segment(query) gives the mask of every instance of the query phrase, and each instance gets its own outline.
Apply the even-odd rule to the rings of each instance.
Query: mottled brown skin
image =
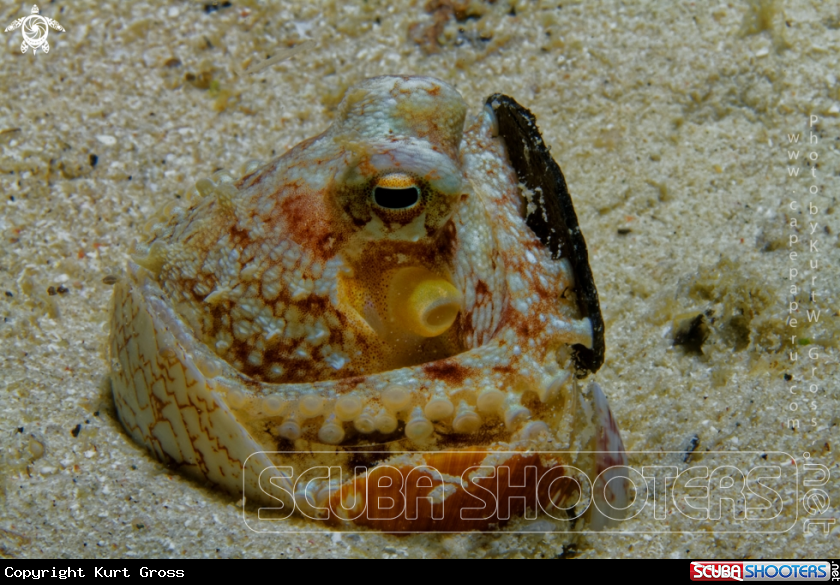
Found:
[[[249,378],[277,383],[334,379],[377,372],[457,354],[469,347],[459,326],[443,338],[418,342],[412,350],[396,356],[359,313],[360,305],[373,302],[383,316],[383,272],[403,266],[421,266],[448,278],[452,271],[459,237],[451,219],[463,194],[444,192],[435,186],[440,170],[411,164],[411,149],[421,140],[436,156],[447,158],[453,171],[460,174],[458,156],[459,131],[453,132],[463,121],[464,109],[457,107],[450,117],[441,117],[434,100],[419,108],[416,100],[397,103],[394,115],[404,116],[405,127],[396,135],[391,127],[381,148],[373,148],[358,139],[365,131],[346,118],[347,126],[301,143],[279,160],[237,181],[236,201],[212,197],[201,201],[150,241],[166,253],[158,278],[203,340],[222,357]],[[409,210],[384,209],[369,202],[371,192],[378,178],[398,170],[413,176],[422,195],[420,204]],[[258,311],[265,321],[281,319],[289,329],[271,336],[253,322]],[[351,93],[346,100],[363,117],[369,111],[370,92]],[[321,291],[299,291],[280,282],[283,278],[321,283]],[[324,361],[323,346],[340,351],[347,363],[335,368]],[[384,166],[373,157],[391,157],[393,149],[402,150],[405,161],[394,160]],[[392,237],[394,232],[421,221],[411,238]],[[320,272],[332,263],[342,271],[328,283]],[[314,343],[300,342],[315,328],[325,329]],[[379,238],[363,233],[372,222],[381,224]],[[350,299],[349,304],[330,296],[335,286]],[[281,242],[289,259],[271,257]],[[441,98],[441,85],[426,90],[431,97]],[[409,90],[394,89],[391,93],[403,99]],[[240,255],[225,266],[225,254]]]

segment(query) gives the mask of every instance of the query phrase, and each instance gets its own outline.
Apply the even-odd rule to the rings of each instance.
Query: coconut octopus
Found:
[[[532,115],[506,95],[492,95],[465,131],[466,105],[454,87],[430,77],[390,76],[367,79],[347,91],[332,126],[267,164],[247,163],[238,180],[223,172],[197,182],[183,208],[167,209],[153,223],[150,240],[136,248],[114,292],[110,344],[113,395],[120,421],[131,436],[161,460],[264,507],[259,511],[283,519],[295,514],[347,528],[366,526],[389,532],[486,530],[541,514],[594,529],[610,524],[627,498],[626,483],[615,471],[627,463],[622,441],[604,394],[595,382],[584,388],[578,380],[597,370],[604,360],[604,328],[586,248],[563,176],[542,141]]]

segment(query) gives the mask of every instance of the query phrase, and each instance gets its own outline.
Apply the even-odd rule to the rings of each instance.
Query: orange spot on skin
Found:
[[[470,373],[470,370],[455,360],[443,360],[434,362],[427,364],[423,367],[424,371],[430,378],[444,381],[453,385],[461,385]]]
[[[329,257],[333,242],[337,239],[337,234],[331,223],[331,214],[319,193],[302,191],[284,199],[281,204],[282,214],[293,240],[301,246],[314,252],[320,252],[323,259]]]

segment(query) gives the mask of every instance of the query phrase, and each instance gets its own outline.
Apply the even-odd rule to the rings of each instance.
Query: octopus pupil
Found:
[[[412,207],[417,204],[420,198],[419,190],[415,186],[404,188],[390,188],[378,186],[374,190],[374,200],[376,204],[384,208],[393,209],[406,209]]]

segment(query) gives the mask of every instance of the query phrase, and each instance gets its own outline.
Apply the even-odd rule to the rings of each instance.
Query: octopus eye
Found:
[[[375,204],[383,208],[393,210],[407,210],[416,206],[420,201],[421,197],[420,190],[413,177],[402,173],[394,173],[385,176],[379,179],[373,189],[373,200]]]

